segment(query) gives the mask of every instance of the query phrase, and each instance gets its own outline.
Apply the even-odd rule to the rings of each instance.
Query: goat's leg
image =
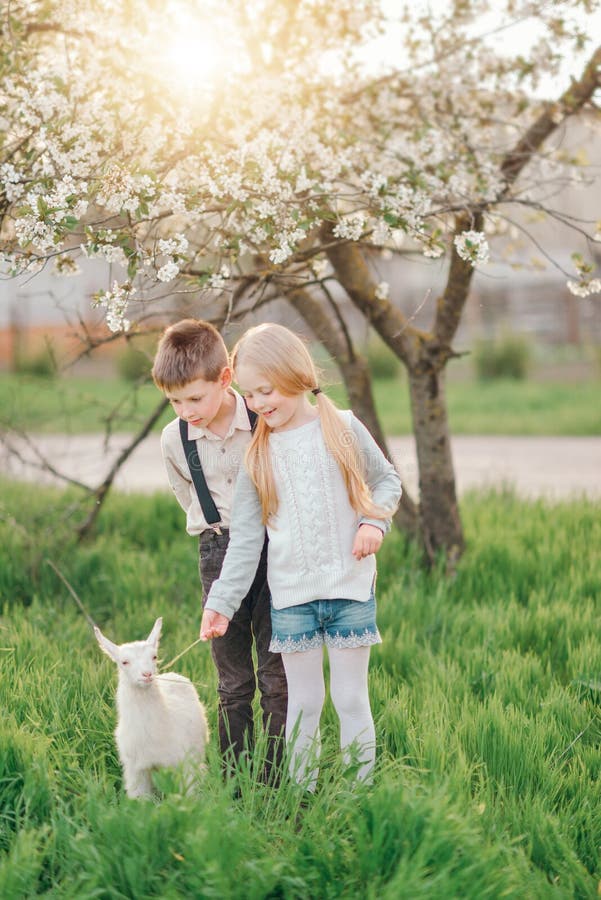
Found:
[[[151,773],[149,769],[124,769],[124,775],[125,789],[128,797],[135,798],[147,797],[152,796],[153,788],[151,777]]]

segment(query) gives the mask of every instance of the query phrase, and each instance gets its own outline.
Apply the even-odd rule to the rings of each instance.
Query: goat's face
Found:
[[[120,675],[134,686],[147,687],[152,684],[157,674],[157,662],[158,648],[162,624],[162,618],[157,618],[149,637],[144,641],[138,641],[117,645],[104,636],[98,627],[94,626],[96,638],[101,648],[118,666]]]
[[[153,681],[157,673],[157,646],[144,641],[137,641],[120,645],[117,662],[121,675],[126,678],[128,682],[139,687],[148,687]]]

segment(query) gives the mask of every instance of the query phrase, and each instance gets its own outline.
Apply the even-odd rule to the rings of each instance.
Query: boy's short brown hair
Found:
[[[152,369],[152,376],[157,387],[163,391],[182,387],[192,381],[201,378],[209,382],[217,382],[224,367],[229,365],[228,352],[222,337],[215,327],[206,321],[188,318],[167,327],[159,342]]]

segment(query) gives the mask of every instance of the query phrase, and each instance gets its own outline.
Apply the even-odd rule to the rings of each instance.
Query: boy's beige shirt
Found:
[[[251,428],[244,400],[236,391],[230,387],[229,391],[236,397],[236,409],[227,433],[223,439],[209,430],[188,424],[188,437],[196,441],[200,460],[208,486],[221,517],[221,527],[230,527],[232,502],[239,469],[243,465],[244,455],[251,438]],[[186,530],[192,536],[214,527],[207,523],[201,509],[185,456],[179,430],[179,421],[177,417],[163,429],[161,437],[161,448],[169,482],[180,505],[186,513]]]

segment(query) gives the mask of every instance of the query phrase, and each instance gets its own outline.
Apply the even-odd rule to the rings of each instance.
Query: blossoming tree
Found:
[[[589,48],[584,18],[599,6],[591,0],[552,3],[516,0],[491,5],[479,0],[446,0],[420,14],[413,3],[374,0],[92,0],[10,0],[2,14],[0,176],[2,264],[6,276],[35,271],[49,263],[65,274],[76,269],[78,256],[101,257],[116,264],[123,275],[93,300],[105,310],[107,327],[116,334],[135,328],[152,307],[158,287],[194,293],[199,311],[219,299],[222,318],[240,317],[268,300],[284,297],[299,311],[339,363],[354,407],[384,445],[373,403],[367,365],[355,348],[337,299],[345,294],[407,367],[419,467],[419,499],[403,498],[402,523],[419,530],[430,557],[442,549],[451,561],[463,551],[463,537],[457,504],[444,392],[444,373],[475,269],[489,259],[489,236],[502,229],[509,208],[536,205],[537,211],[555,215],[534,190],[546,180],[581,177],[575,160],[554,157],[547,140],[567,118],[593,105],[600,81],[601,49]],[[371,264],[377,253],[398,253],[402,245],[428,257],[448,256],[447,286],[437,300],[430,330],[419,330],[399,310]],[[536,86],[569,55],[588,54],[564,91],[553,102],[536,99]],[[589,260],[578,255],[570,285],[575,294],[594,293],[601,287]],[[534,23],[537,39],[518,53],[502,37]],[[599,241],[599,224],[573,220],[573,230]],[[373,61],[394,40],[395,52]],[[535,165],[544,156],[547,170]]]

